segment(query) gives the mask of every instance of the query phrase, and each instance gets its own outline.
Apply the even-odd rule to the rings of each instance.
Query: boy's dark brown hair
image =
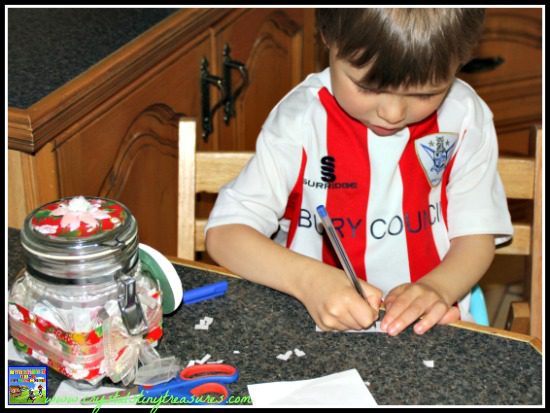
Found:
[[[377,8],[355,9],[323,9],[316,9],[317,26],[325,42],[328,46],[337,48],[337,57],[346,60],[355,67],[362,67],[370,63],[369,71],[360,82],[366,86],[379,89],[437,84],[448,80],[455,74],[450,71],[457,65],[463,65],[469,60],[482,32],[485,13],[485,9],[475,8],[422,8],[418,9],[404,8],[389,9]]]

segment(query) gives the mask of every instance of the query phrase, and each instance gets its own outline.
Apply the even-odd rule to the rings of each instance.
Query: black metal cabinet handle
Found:
[[[213,125],[212,120],[216,111],[223,105],[224,107],[224,120],[226,125],[229,124],[230,119],[235,116],[235,111],[234,104],[237,98],[249,82],[248,71],[245,64],[231,59],[229,45],[225,43],[223,54],[223,78],[210,74],[208,70],[208,62],[206,58],[202,58],[200,70],[201,106],[202,130],[203,141],[208,142],[208,136],[213,132]],[[210,87],[211,83],[220,89],[222,95],[220,100],[212,107],[210,107]],[[239,70],[242,78],[241,83],[233,93],[232,89],[231,74],[233,69]]]
[[[237,98],[248,84],[249,80],[248,75],[248,71],[245,64],[231,59],[230,52],[230,48],[228,44],[224,44],[223,57],[223,85],[225,90],[224,119],[226,125],[229,124],[230,119],[235,116],[235,111],[234,104]],[[242,79],[241,83],[237,88],[233,94],[232,90],[231,71],[234,69],[239,70]]]
[[[460,72],[465,73],[475,73],[494,70],[499,66],[503,64],[505,61],[502,57],[498,56],[494,57],[480,58],[475,58],[471,60],[463,66],[460,70]]]
[[[201,62],[200,72],[201,107],[202,129],[202,137],[205,143],[208,141],[208,137],[213,131],[212,121],[214,114],[224,103],[226,99],[225,90],[223,86],[223,79],[213,75],[208,72],[208,62],[206,58],[203,58]],[[210,85],[212,84],[219,88],[222,94],[221,99],[210,109]]]

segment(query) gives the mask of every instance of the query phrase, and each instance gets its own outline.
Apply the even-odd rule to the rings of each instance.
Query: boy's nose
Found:
[[[401,126],[401,123],[405,120],[406,114],[406,106],[404,100],[399,96],[393,96],[388,94],[380,101],[377,110],[377,114],[383,121],[387,122],[387,125],[382,125],[390,127],[396,125]]]

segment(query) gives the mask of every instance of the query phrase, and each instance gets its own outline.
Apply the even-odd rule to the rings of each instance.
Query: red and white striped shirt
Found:
[[[239,223],[248,225],[295,251],[337,266],[338,260],[327,237],[323,233],[315,208],[323,203],[329,213],[358,276],[387,293],[395,286],[418,280],[439,264],[447,252],[453,237],[476,234],[494,234],[497,245],[511,238],[512,227],[504,191],[497,170],[498,147],[491,111],[471,87],[461,80],[455,80],[444,102],[431,116],[390,136],[380,137],[342,110],[331,93],[330,77],[327,69],[320,73],[310,75],[282,99],[271,112],[258,137],[255,155],[237,178],[222,189],[209,218],[206,230],[214,226]],[[467,302],[460,306],[462,319],[468,319]]]

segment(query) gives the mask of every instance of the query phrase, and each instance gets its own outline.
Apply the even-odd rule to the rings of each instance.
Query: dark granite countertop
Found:
[[[176,355],[185,364],[192,359],[199,359],[208,353],[214,361],[221,359],[238,367],[240,374],[238,382],[229,386],[234,395],[247,396],[247,384],[308,379],[356,368],[364,381],[370,382],[369,389],[379,405],[542,405],[542,356],[528,343],[449,326],[437,326],[422,336],[418,336],[409,328],[396,337],[374,333],[317,333],[312,320],[300,302],[284,294],[244,280],[229,278],[229,288],[225,296],[187,306],[181,306],[175,313],[164,317],[164,335],[157,348],[161,356]],[[182,266],[175,265],[185,290],[226,278],[219,274]],[[18,231],[9,228],[9,248],[8,261],[10,285],[23,263],[20,254]],[[277,360],[276,355],[298,348],[306,353],[305,357],[292,357],[287,361]],[[49,377],[49,394],[53,395],[63,377],[52,371]],[[204,316],[211,316],[214,320],[208,331],[193,329]],[[422,360],[434,360],[435,368],[425,367]]]
[[[173,8],[7,8],[8,40],[8,106],[24,109],[30,106],[83,72],[178,10]]]

